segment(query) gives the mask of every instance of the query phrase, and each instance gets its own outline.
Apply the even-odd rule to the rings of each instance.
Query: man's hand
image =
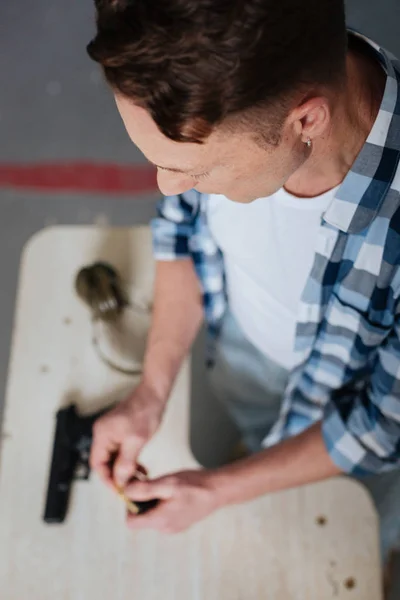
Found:
[[[128,399],[120,403],[116,408],[105,415],[97,421],[94,426],[93,441],[90,462],[92,467],[108,485],[115,487],[115,485],[124,486],[134,475],[137,469],[137,459],[143,447],[156,432],[161,422],[165,406],[165,401],[157,395],[155,391],[142,382]]]
[[[186,471],[177,473],[151,481],[143,482],[134,482],[126,487],[125,495],[134,501],[143,501],[160,498],[159,506],[142,515],[128,515],[128,525],[134,529],[143,529],[148,528],[170,533],[180,532],[224,506],[250,501],[265,494],[322,480],[339,474],[340,470],[333,463],[326,449],[321,432],[321,423],[316,423],[306,431],[273,447],[241,460],[214,470]]]
[[[178,533],[188,528],[209,515],[218,508],[216,494],[212,481],[212,472],[204,470],[200,471],[183,471],[148,482],[136,481],[128,485],[125,489],[125,495],[134,501],[144,501],[151,500],[156,498],[160,500],[159,504],[149,512],[139,516],[128,514],[127,518],[129,527],[133,529],[154,529],[164,533]]]

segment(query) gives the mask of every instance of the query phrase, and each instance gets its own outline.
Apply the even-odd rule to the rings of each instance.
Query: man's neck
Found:
[[[378,62],[369,56],[357,50],[349,50],[347,60],[347,82],[346,87],[341,94],[336,96],[330,128],[326,135],[314,141],[313,150],[310,157],[298,171],[291,176],[285,185],[285,189],[292,194],[302,197],[313,197],[321,194],[340,184],[346,176],[363,146],[371,130],[379,110],[386,79],[384,72]]]

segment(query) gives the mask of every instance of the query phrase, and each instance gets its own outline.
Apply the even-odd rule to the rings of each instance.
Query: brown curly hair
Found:
[[[256,120],[261,127],[260,109],[274,108],[275,133],[288,111],[288,99],[293,98],[293,92],[303,88],[337,85],[344,78],[347,41],[343,0],[95,0],[97,11],[97,34],[87,47],[91,58],[102,65],[107,80],[113,89],[147,110],[164,135],[176,141],[201,143],[217,125],[238,115],[242,120],[258,113]],[[273,143],[277,136],[268,131],[269,142]]]

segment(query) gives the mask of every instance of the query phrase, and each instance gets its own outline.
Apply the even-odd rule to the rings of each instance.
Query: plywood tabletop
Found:
[[[68,517],[63,525],[45,525],[42,519],[53,439],[54,415],[58,408],[74,401],[83,412],[92,412],[125,396],[136,380],[109,370],[97,357],[91,344],[91,326],[86,307],[77,299],[72,286],[77,269],[98,259],[106,260],[119,269],[138,303],[151,304],[154,268],[151,256],[151,242],[149,228],[97,228],[55,227],[36,235],[26,247],[22,261],[2,437],[0,483],[0,600],[323,600],[328,599],[381,600],[381,588],[376,514],[364,489],[352,481],[342,478],[263,498],[248,504],[222,510],[183,534],[171,537],[151,532],[132,533],[125,528],[123,505],[94,475],[89,482],[74,482]],[[179,469],[197,467],[188,444],[190,365],[187,360],[175,386],[163,426],[142,456],[152,476]],[[138,339],[146,334],[148,319],[138,324]]]

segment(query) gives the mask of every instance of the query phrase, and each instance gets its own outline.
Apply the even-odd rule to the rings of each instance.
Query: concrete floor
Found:
[[[6,164],[85,160],[120,164],[143,163],[144,159],[127,137],[97,66],[86,57],[85,48],[94,30],[93,18],[94,12],[91,0],[34,0],[2,0],[0,4],[0,79],[2,83],[0,95],[0,168]],[[139,197],[118,197],[114,194],[102,195],[47,193],[38,193],[28,189],[0,189],[1,230],[0,243],[0,270],[3,284],[0,288],[0,384],[3,391],[6,379],[19,259],[23,244],[37,230],[49,224],[88,224],[107,219],[110,224],[127,225],[147,223],[154,212],[156,194]],[[192,422],[192,442],[195,453],[205,465],[217,464],[226,458],[227,449],[236,434],[223,413],[213,402],[204,386],[201,338],[195,350]],[[358,28],[400,56],[400,0],[347,0],[349,24]],[[207,445],[201,442],[207,430]],[[400,599],[400,586],[394,598]],[[4,394],[0,392],[0,408]]]

